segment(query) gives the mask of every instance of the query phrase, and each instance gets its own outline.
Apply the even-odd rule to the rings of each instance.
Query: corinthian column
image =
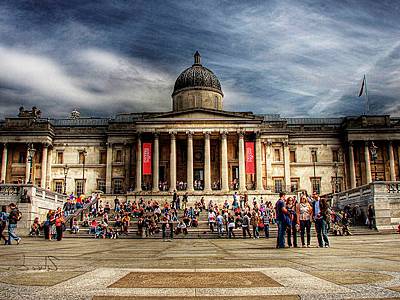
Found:
[[[229,191],[228,174],[228,164],[227,145],[227,132],[222,132],[221,137],[222,137],[221,142],[221,174],[222,180],[221,185],[222,191],[226,192]]]
[[[170,136],[171,138],[170,157],[170,191],[172,191],[176,190],[176,133],[172,132],[171,132]]]
[[[241,191],[245,191],[247,189],[246,186],[246,179],[245,166],[244,139],[244,133],[240,131],[239,136],[239,182],[239,186]]]
[[[142,144],[140,135],[139,134],[137,138],[136,161],[136,184],[135,191],[138,192],[142,191]]]
[[[156,133],[154,136],[154,145],[153,164],[153,191],[155,192],[159,191],[159,135]]]
[[[187,132],[187,189],[188,191],[192,191],[194,190],[193,185],[193,139],[192,132]]]
[[[205,168],[204,186],[204,190],[207,191],[211,191],[211,168],[210,149],[210,134],[209,132],[205,132],[205,152],[204,150],[205,155],[204,168]]]
[[[349,154],[350,172],[350,180],[351,188],[355,188],[356,186],[356,177],[355,170],[354,155],[353,144],[351,140],[349,143]]]
[[[389,154],[390,172],[390,177],[391,181],[396,181],[396,174],[395,169],[394,154],[393,145],[392,141],[389,141]]]
[[[48,144],[43,144],[42,147],[42,156],[41,173],[41,188],[45,189],[46,187],[46,183],[47,165],[48,148]]]
[[[366,174],[367,184],[371,183],[372,181],[372,175],[371,170],[370,157],[369,152],[368,141],[365,141],[364,147],[365,165]]]
[[[264,190],[263,189],[262,169],[262,155],[261,138],[259,134],[257,134],[256,141],[256,189],[260,191]]]
[[[7,161],[8,150],[7,149],[7,144],[5,143],[4,142],[3,147],[2,161],[1,174],[1,182],[4,183],[5,183],[6,179]]]

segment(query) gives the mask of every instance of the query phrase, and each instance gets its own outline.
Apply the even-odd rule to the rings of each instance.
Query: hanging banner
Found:
[[[150,143],[143,143],[142,146],[142,159],[143,171],[143,175],[151,175],[152,173],[152,144]]]
[[[253,142],[245,142],[245,150],[246,164],[245,166],[246,174],[255,174],[255,154],[254,156],[255,143]]]

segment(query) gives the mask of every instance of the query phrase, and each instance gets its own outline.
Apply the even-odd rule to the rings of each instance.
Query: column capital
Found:
[[[188,138],[192,138],[193,137],[193,133],[195,132],[191,131],[186,131],[186,134]]]
[[[228,131],[224,130],[221,130],[220,133],[222,137],[222,138],[226,139],[228,135]]]
[[[205,137],[206,138],[210,138],[211,132],[212,131],[203,131],[203,133]]]
[[[5,142],[2,143],[2,144],[5,149],[7,147],[9,143]]]
[[[272,146],[272,140],[269,140],[269,138],[266,142],[267,146]]]
[[[169,133],[172,139],[175,139],[176,137],[177,132],[175,131],[169,131]]]
[[[353,147],[354,146],[354,142],[352,140],[348,141],[348,143],[349,147]]]
[[[288,147],[289,146],[289,142],[287,141],[283,141],[283,145],[284,147]]]
[[[155,131],[153,134],[154,139],[158,139],[160,134],[159,132]]]
[[[243,129],[239,129],[238,131],[237,129],[237,134],[238,134],[240,139],[244,138],[245,132]]]
[[[42,146],[45,148],[48,148],[51,144],[47,142],[43,143],[42,142]]]

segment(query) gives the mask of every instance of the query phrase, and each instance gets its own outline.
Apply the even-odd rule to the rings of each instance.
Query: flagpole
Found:
[[[365,93],[366,103],[365,105],[366,113],[364,114],[368,115],[369,113],[369,100],[368,96],[367,83],[365,74],[364,75],[365,89]]]

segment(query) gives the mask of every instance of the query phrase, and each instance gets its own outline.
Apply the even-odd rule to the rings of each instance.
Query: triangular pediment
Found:
[[[263,119],[249,112],[233,112],[216,110],[200,108],[181,111],[168,112],[157,114],[151,116],[147,116],[146,120],[152,120],[156,119],[161,120],[199,120],[222,121],[230,121],[234,120],[251,121],[255,121]]]

